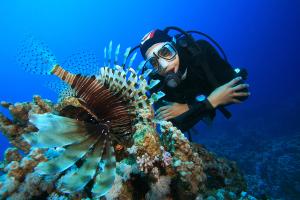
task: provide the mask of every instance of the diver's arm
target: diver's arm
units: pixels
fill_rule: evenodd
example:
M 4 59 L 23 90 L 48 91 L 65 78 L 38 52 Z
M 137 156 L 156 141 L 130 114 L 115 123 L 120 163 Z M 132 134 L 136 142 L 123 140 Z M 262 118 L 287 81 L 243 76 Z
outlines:
M 209 118 L 212 120 L 215 116 L 215 110 L 211 104 L 207 99 L 203 100 L 205 101 L 197 102 L 187 105 L 189 106 L 189 110 L 186 112 L 170 120 L 173 124 L 183 132 L 188 130 L 191 128 L 201 120 L 204 118 Z
M 189 110 L 182 114 L 177 117 L 173 118 L 171 121 L 184 132 L 196 124 L 197 122 L 205 117 L 210 117 L 208 118 L 213 119 L 215 115 L 215 109 L 219 106 L 227 105 L 237 103 L 242 103 L 239 99 L 245 97 L 247 97 L 251 94 L 248 92 L 239 92 L 240 90 L 244 90 L 248 88 L 248 84 L 242 84 L 236 85 L 241 79 L 241 77 L 237 77 L 217 88 L 205 99 L 201 101 L 197 101 L 189 105 Z

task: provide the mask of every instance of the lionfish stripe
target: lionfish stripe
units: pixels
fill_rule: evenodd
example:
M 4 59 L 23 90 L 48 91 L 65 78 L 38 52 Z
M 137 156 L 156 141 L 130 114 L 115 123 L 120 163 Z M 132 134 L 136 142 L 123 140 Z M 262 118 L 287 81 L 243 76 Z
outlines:
M 144 95 L 146 93 L 147 81 L 140 76 L 139 79 L 140 77 L 140 81 L 138 90 L 142 92 Z
M 76 76 L 76 75 L 70 73 L 63 69 L 61 66 L 57 65 L 51 70 L 51 74 L 54 74 L 59 77 L 63 80 L 67 82 L 67 83 L 71 85 L 74 80 Z
M 100 86 L 98 81 L 96 80 L 94 80 L 85 92 L 81 97 L 82 98 L 87 100 L 85 101 L 89 101 L 92 96 L 93 98 L 95 93 L 99 91 L 101 87 Z
M 118 76 L 120 88 L 123 88 L 121 87 L 125 86 L 126 82 L 126 73 L 121 69 L 122 70 L 118 71 Z
M 109 191 L 112 186 L 114 182 L 116 170 L 116 161 L 114 153 L 114 149 L 111 145 L 111 141 L 106 143 L 106 149 L 102 159 L 104 161 L 105 165 L 103 171 L 99 174 L 96 177 L 95 183 L 93 187 L 92 192 L 92 194 L 93 192 L 95 197 L 99 197 L 104 195 Z
M 96 136 L 90 136 L 88 139 L 81 143 L 70 145 L 64 148 L 66 150 L 57 157 L 50 160 L 49 161 L 40 163 L 36 168 L 37 172 L 40 174 L 54 174 L 62 172 L 70 167 L 75 164 L 76 161 L 83 157 L 96 142 Z
M 79 97 L 86 89 L 90 82 L 92 82 L 95 78 L 94 76 L 90 78 L 85 77 L 78 75 L 72 74 L 69 72 L 68 72 L 58 65 L 57 65 L 52 69 L 51 73 L 54 74 L 59 77 L 64 81 L 73 87 Z
M 23 136 L 25 140 L 35 147 L 48 148 L 63 146 L 71 144 L 80 142 L 86 139 L 88 136 L 86 125 L 82 122 L 73 119 L 52 114 L 48 113 L 43 114 L 31 114 L 29 117 L 29 121 L 35 125 L 39 130 L 37 133 L 33 133 L 25 134 Z
M 62 177 L 61 184 L 61 189 L 64 191 L 76 192 L 84 188 L 87 183 L 93 178 L 96 172 L 99 161 L 100 162 L 103 152 L 104 147 L 107 141 L 104 134 L 103 133 L 101 137 L 100 137 L 95 145 L 95 147 L 91 153 L 87 154 L 86 159 L 81 167 L 75 173 L 69 172 L 73 174 L 71 175 Z
M 89 77 L 85 77 L 78 75 L 73 75 L 68 72 L 67 72 L 59 66 L 56 66 L 55 70 L 51 71 L 56 75 L 64 80 L 65 75 L 63 74 L 68 74 L 65 76 L 70 76 L 74 78 L 70 79 L 73 82 L 68 82 L 76 92 L 78 97 L 83 99 L 87 104 L 87 105 L 91 105 L 91 101 L 96 104 L 95 106 L 107 103 L 110 99 L 108 98 L 111 97 L 109 90 L 102 87 L 102 85 L 98 82 L 94 76 L 90 78 Z M 94 94 L 99 94 L 99 95 L 95 100 L 94 95 Z M 93 109 L 93 106 L 89 106 L 90 108 L 92 107 Z
M 82 95 L 82 94 L 86 92 L 87 88 L 91 83 L 93 80 L 93 78 L 91 78 L 80 76 L 80 77 L 77 83 L 74 88 L 77 93 L 77 96 L 81 97 Z
M 117 78 L 115 74 L 116 70 L 110 70 L 109 77 L 110 80 L 109 83 L 112 90 L 116 88 L 117 87 L 116 83 L 117 85 L 117 79 L 115 78 Z
M 105 67 L 101 67 L 103 68 L 100 68 L 100 75 L 99 79 L 102 80 L 105 76 Z
M 129 80 L 130 80 L 135 83 L 137 83 L 138 79 L 137 80 L 138 77 L 136 72 L 133 68 L 129 68 L 129 70 L 131 73 L 130 78 L 129 76 Z
M 98 93 L 94 96 L 93 95 L 93 99 L 91 99 L 89 103 L 90 107 L 95 107 L 96 105 L 100 105 L 102 104 L 103 106 L 104 101 L 105 101 L 109 94 L 109 91 L 105 89 L 100 89 Z

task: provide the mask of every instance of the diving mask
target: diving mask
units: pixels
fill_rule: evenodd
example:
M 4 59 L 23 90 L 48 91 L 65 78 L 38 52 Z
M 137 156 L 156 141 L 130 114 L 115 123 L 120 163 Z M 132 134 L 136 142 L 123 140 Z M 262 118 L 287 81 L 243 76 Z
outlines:
M 159 72 L 158 73 L 162 72 L 168 68 L 169 62 L 173 61 L 176 58 L 177 52 L 175 48 L 171 43 L 168 42 L 163 45 L 153 49 L 153 53 L 152 51 L 153 56 L 146 60 L 145 65 L 148 69 L 152 69 L 154 73 L 155 72 Z

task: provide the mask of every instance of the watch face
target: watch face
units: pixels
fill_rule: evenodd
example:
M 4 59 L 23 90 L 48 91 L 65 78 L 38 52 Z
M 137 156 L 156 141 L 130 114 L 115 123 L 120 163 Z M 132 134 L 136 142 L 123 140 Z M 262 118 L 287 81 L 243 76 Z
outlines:
M 205 100 L 206 98 L 206 96 L 204 95 L 200 95 L 196 96 L 196 101 L 201 102 Z

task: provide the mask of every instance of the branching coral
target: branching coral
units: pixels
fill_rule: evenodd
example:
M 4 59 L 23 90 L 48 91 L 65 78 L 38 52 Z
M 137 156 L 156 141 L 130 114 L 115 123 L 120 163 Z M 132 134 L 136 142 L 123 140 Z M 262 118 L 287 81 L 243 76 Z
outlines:
M 203 164 L 202 160 L 197 153 L 193 152 L 189 142 L 182 132 L 175 127 L 174 128 L 170 122 L 162 121 L 160 124 L 162 133 L 161 137 L 162 137 L 163 144 L 166 148 L 171 154 L 173 158 L 173 166 L 175 170 L 178 174 L 182 182 L 189 185 L 189 190 L 194 194 L 201 190 L 205 189 L 205 183 L 206 177 L 203 171 Z
M 9 141 L 13 146 L 18 148 L 27 153 L 29 152 L 30 146 L 27 142 L 23 140 L 22 135 L 26 133 L 32 132 L 38 130 L 30 123 L 28 123 L 28 119 L 29 111 L 32 113 L 36 113 L 40 114 L 52 111 L 52 109 L 50 101 L 42 99 L 40 96 L 36 95 L 33 98 L 33 102 L 29 103 L 16 103 L 14 104 L 2 101 L 1 104 L 3 107 L 8 109 L 10 113 L 13 118 L 13 121 L 1 114 L 0 115 L 0 129 L 9 140 Z
M 0 179 L 3 179 L 2 185 L 0 187 L 0 198 L 10 197 L 14 199 L 18 199 L 17 197 L 18 195 L 22 199 L 21 197 L 30 197 L 29 194 L 33 196 L 42 193 L 44 190 L 41 189 L 39 184 L 41 177 L 36 174 L 32 174 L 33 171 L 37 164 L 46 160 L 45 156 L 43 155 L 43 151 L 39 149 L 34 149 L 27 155 L 29 156 L 24 157 L 20 160 L 16 161 L 17 160 L 6 160 L 6 165 L 4 169 L 5 174 Z M 10 158 L 11 155 L 11 151 L 6 151 L 6 155 L 8 155 L 4 157 Z M 34 190 L 34 184 L 40 187 Z M 35 183 L 38 178 L 38 183 Z M 13 152 L 18 155 L 15 151 Z M 14 196 L 17 198 L 13 198 Z

